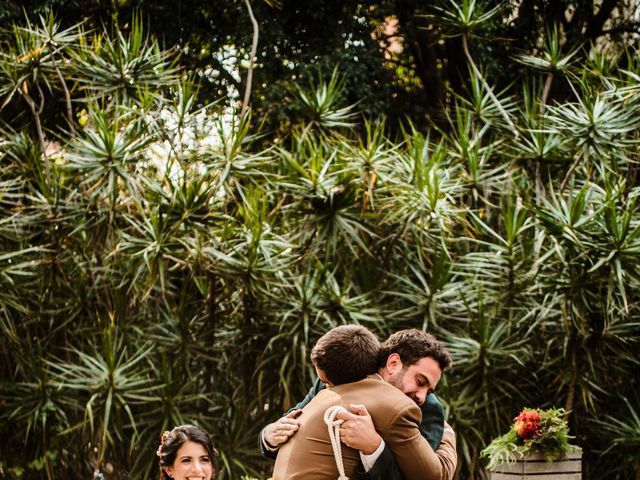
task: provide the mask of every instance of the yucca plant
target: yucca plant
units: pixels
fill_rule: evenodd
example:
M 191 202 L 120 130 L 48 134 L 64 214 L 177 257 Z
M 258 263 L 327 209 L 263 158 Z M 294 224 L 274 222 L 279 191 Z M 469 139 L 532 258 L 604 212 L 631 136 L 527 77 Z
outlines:
M 565 407 L 577 442 L 585 447 L 585 473 L 593 479 L 614 471 L 621 479 L 633 472 L 637 382 L 631 373 L 637 369 L 640 232 L 637 166 L 639 68 L 632 52 L 623 71 L 602 56 L 579 68 L 553 33 L 542 52 L 519 52 L 527 69 L 523 83 L 495 93 L 486 78 L 472 78 L 466 94 L 451 95 L 443 122 L 389 126 L 384 119 L 359 120 L 354 106 L 344 102 L 344 80 L 337 71 L 307 87 L 294 87 L 297 118 L 287 120 L 276 133 L 260 131 L 262 120 L 200 97 L 194 72 L 180 72 L 178 59 L 145 34 L 138 16 L 127 33 L 117 28 L 86 32 L 81 24 L 64 29 L 51 15 L 4 33 L 1 44 L 0 105 L 6 122 L 0 128 L 0 427 L 5 447 L 0 455 L 0 476 L 23 478 L 147 478 L 158 473 L 155 452 L 161 431 L 183 423 L 195 423 L 209 430 L 221 455 L 224 478 L 269 477 L 270 465 L 254 449 L 258 430 L 300 399 L 315 377 L 308 355 L 316 339 L 335 324 L 362 323 L 383 337 L 402 327 L 431 329 L 450 346 L 456 365 L 437 388 L 458 436 L 459 478 L 484 478 L 478 453 L 525 407 Z M 468 40 L 490 41 L 478 33 L 493 22 L 498 6 L 465 0 L 440 2 L 430 16 L 446 35 L 464 36 L 468 61 L 475 62 Z M 543 88 L 549 74 L 568 88 L 570 98 L 558 98 Z

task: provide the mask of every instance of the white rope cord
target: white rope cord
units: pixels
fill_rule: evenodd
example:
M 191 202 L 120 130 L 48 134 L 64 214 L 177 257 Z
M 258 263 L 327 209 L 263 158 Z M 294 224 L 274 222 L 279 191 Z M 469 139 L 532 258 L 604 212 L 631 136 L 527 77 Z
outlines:
M 335 460 L 339 475 L 338 480 L 349 480 L 344 471 L 339 430 L 340 425 L 343 423 L 343 420 L 335 420 L 336 415 L 341 411 L 346 411 L 342 406 L 332 406 L 327 409 L 324 416 L 324 420 L 328 428 L 329 437 L 331 442 Z

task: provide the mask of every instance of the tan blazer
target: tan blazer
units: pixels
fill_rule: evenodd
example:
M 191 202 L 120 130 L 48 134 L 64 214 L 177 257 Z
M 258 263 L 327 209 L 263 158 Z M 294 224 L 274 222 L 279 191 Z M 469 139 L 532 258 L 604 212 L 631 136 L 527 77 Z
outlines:
M 272 480 L 336 480 L 338 473 L 326 425 L 323 419 L 326 409 L 337 404 L 348 409 L 350 403 L 364 404 L 371 416 L 376 429 L 391 450 L 406 480 L 439 480 L 442 475 L 442 465 L 425 438 L 420 433 L 418 426 L 421 420 L 421 412 L 418 406 L 397 388 L 385 382 L 378 376 L 371 376 L 363 380 L 322 390 L 304 408 L 299 419 L 301 423 L 298 432 L 280 447 L 276 460 Z M 357 469 L 359 458 L 359 452 L 342 444 L 342 453 L 346 476 L 353 480 L 358 478 Z

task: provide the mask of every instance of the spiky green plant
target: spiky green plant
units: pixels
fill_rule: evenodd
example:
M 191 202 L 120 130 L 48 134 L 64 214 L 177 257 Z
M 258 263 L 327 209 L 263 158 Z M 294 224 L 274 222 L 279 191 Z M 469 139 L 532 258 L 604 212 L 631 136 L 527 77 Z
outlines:
M 258 129 L 262 120 L 201 99 L 194 72 L 180 72 L 179 60 L 144 33 L 140 17 L 124 30 L 86 31 L 81 24 L 64 29 L 50 15 L 3 33 L 0 61 L 0 106 L 9 121 L 0 127 L 0 428 L 3 440 L 0 475 L 19 478 L 151 477 L 157 473 L 155 452 L 160 432 L 180 423 L 195 423 L 209 430 L 220 453 L 224 478 L 270 475 L 270 463 L 256 454 L 255 437 L 261 428 L 302 397 L 315 377 L 308 355 L 317 337 L 336 324 L 363 323 L 382 337 L 399 328 L 418 327 L 433 331 L 450 346 L 456 365 L 437 388 L 458 436 L 459 478 L 482 478 L 480 452 L 524 406 L 565 406 L 577 442 L 585 447 L 585 475 L 591 478 L 632 473 L 637 391 L 638 344 L 640 224 L 637 154 L 640 71 L 632 51 L 623 71 L 600 55 L 583 67 L 571 64 L 553 34 L 542 52 L 524 52 L 523 83 L 495 93 L 481 77 L 470 80 L 467 95 L 452 96 L 442 123 L 390 125 L 383 119 L 358 120 L 353 106 L 345 103 L 339 71 L 307 87 L 295 86 L 290 111 L 304 113 L 273 133 Z M 490 41 L 481 31 L 492 24 L 496 10 L 486 2 L 440 2 L 430 18 L 447 34 Z M 568 86 L 568 98 L 555 97 L 543 87 L 550 72 Z M 620 449 L 604 446 L 603 434 Z

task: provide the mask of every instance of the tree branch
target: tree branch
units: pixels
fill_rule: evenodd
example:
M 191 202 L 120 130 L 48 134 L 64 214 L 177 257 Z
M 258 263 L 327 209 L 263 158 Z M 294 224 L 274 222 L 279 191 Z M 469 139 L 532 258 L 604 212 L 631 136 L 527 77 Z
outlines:
M 63 88 L 65 98 L 67 113 L 67 117 L 71 131 L 72 136 L 74 136 L 76 132 L 74 126 L 73 113 L 70 92 L 61 71 L 55 58 L 53 50 L 51 53 L 51 57 L 55 70 Z
M 601 30 L 600 35 L 612 34 L 625 33 L 640 33 L 640 23 L 628 23 L 622 24 L 616 27 L 606 30 Z
M 251 92 L 252 81 L 255 59 L 257 51 L 259 32 L 259 27 L 252 10 L 250 0 L 245 0 L 245 4 L 246 4 L 253 27 L 253 37 L 252 46 L 250 54 L 250 61 L 247 74 L 247 78 L 244 97 L 240 116 L 244 116 L 248 109 Z
M 29 94 L 25 83 L 22 88 L 17 89 L 19 93 L 28 105 L 34 118 L 38 138 L 44 159 L 46 179 L 50 183 L 51 179 L 50 168 L 46 151 L 46 144 L 40 116 L 44 107 L 44 95 L 39 85 L 37 86 L 40 97 L 40 103 L 37 107 L 35 101 Z

